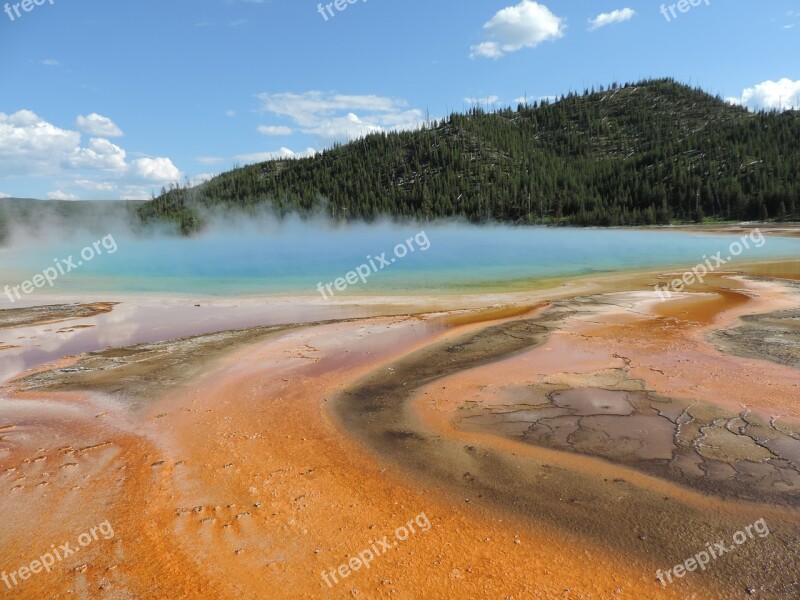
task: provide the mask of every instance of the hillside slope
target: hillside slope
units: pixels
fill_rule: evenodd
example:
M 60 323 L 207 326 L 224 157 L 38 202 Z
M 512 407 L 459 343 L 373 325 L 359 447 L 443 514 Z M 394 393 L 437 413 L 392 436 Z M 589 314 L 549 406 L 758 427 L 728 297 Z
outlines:
M 566 96 L 553 103 L 534 104 L 487 114 L 478 108 L 465 115 L 454 114 L 419 131 L 372 135 L 306 159 L 265 162 L 229 171 L 198 187 L 171 189 L 138 210 L 144 222 L 163 219 L 175 220 L 186 233 L 201 227 L 205 208 L 247 210 L 269 201 L 278 213 L 325 211 L 335 219 L 373 219 L 381 215 L 405 218 L 461 217 L 476 222 L 491 221 L 585 225 L 636 225 L 698 220 L 704 217 L 729 220 L 793 216 L 800 207 L 800 112 L 754 114 L 711 95 L 664 78 Z

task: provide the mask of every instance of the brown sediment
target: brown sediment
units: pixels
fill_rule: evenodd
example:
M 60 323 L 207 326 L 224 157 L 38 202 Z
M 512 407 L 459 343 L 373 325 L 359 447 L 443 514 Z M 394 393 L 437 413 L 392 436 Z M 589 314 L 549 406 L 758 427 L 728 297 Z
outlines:
M 200 375 L 211 361 L 238 348 L 280 333 L 303 327 L 317 326 L 326 323 L 358 321 L 364 318 L 299 324 L 267 326 L 197 335 L 179 339 L 92 352 L 61 361 L 58 365 L 46 365 L 25 376 L 13 379 L 13 388 L 20 391 L 88 391 L 112 394 L 132 400 L 139 398 L 157 398 L 167 390 L 184 384 Z M 535 307 L 504 306 L 473 311 L 455 311 L 428 319 L 429 327 L 443 329 L 475 323 L 485 322 L 531 312 Z M 399 315 L 398 320 L 423 318 L 420 314 Z
M 72 305 L 66 304 L 39 306 L 24 308 L 4 309 L 0 310 L 0 329 L 17 328 L 55 323 L 75 319 L 92 317 L 112 311 L 117 303 L 109 302 L 95 302 L 97 303 L 77 304 Z
M 597 299 L 594 311 L 585 301 L 576 306 L 547 347 L 532 352 L 514 363 L 537 365 L 532 373 L 505 372 L 501 396 L 497 377 L 487 368 L 476 377 L 481 382 L 480 399 L 462 401 L 456 423 L 469 431 L 495 431 L 511 438 L 547 447 L 593 455 L 674 480 L 709 493 L 793 505 L 800 503 L 800 420 L 796 403 L 777 403 L 796 396 L 798 374 L 787 369 L 767 371 L 767 382 L 748 388 L 756 398 L 751 408 L 744 403 L 750 399 L 740 394 L 723 403 L 718 395 L 741 381 L 734 376 L 740 361 L 719 359 L 712 349 L 696 342 L 701 323 L 725 323 L 735 319 L 738 309 L 743 310 L 753 292 L 732 294 L 722 287 L 690 306 L 688 318 L 685 298 L 667 302 L 680 307 L 650 306 L 651 317 L 622 296 L 613 301 L 629 310 L 605 315 L 599 313 L 610 301 Z M 731 381 L 706 383 L 707 390 L 668 397 L 670 390 L 681 391 L 674 383 L 663 385 L 659 383 L 677 372 L 654 362 L 666 355 L 690 373 L 679 377 L 692 383 L 717 378 L 715 372 L 731 371 Z M 762 359 L 768 355 L 755 349 L 752 355 Z M 561 310 L 572 303 L 555 304 L 554 309 Z
M 744 357 L 769 360 L 800 369 L 800 309 L 765 314 L 747 315 L 742 317 L 743 325 L 713 332 L 710 336 L 710 340 L 716 343 L 721 350 Z
M 709 404 L 679 402 L 639 389 L 641 382 L 625 380 L 623 375 L 620 388 L 591 386 L 593 377 L 586 377 L 585 388 L 549 383 L 519 389 L 516 398 L 506 398 L 506 404 L 488 409 L 481 406 L 464 407 L 456 423 L 464 431 L 493 432 L 530 444 L 597 457 L 679 483 L 706 493 L 732 499 L 768 502 L 778 505 L 800 506 L 800 422 L 787 420 L 776 422 L 746 411 L 737 414 Z
M 20 391 L 87 391 L 114 394 L 121 399 L 125 399 L 131 408 L 141 408 L 141 399 L 156 398 L 173 388 L 180 386 L 202 374 L 210 361 L 241 346 L 290 329 L 296 326 L 268 326 L 196 336 L 182 339 L 88 353 L 63 364 L 57 368 L 45 367 L 32 374 L 13 380 L 13 387 Z

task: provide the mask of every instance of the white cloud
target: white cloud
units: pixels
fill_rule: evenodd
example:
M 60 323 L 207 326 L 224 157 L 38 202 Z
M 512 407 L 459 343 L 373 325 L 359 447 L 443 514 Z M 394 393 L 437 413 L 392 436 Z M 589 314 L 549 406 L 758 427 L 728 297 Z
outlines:
M 788 78 L 783 78 L 777 81 L 767 80 L 743 91 L 741 97 L 728 99 L 730 103 L 740 104 L 754 110 L 777 110 L 800 109 L 800 80 L 794 81 Z
M 546 41 L 562 38 L 566 27 L 564 19 L 557 16 L 546 6 L 532 0 L 522 0 L 521 4 L 504 8 L 495 14 L 483 27 L 490 40 L 472 46 L 471 58 L 479 57 L 498 58 L 506 54 L 518 51 L 524 48 L 533 48 Z
M 131 164 L 134 174 L 142 179 L 156 183 L 173 182 L 179 182 L 181 174 L 169 158 L 146 158 L 135 159 Z
M 103 136 L 92 137 L 84 143 L 80 132 L 61 128 L 45 120 L 28 109 L 11 114 L 0 113 L 0 180 L 15 178 L 39 179 L 47 181 L 63 198 L 71 198 L 76 190 L 86 190 L 102 194 L 108 199 L 138 186 L 150 188 L 179 180 L 182 175 L 169 158 L 144 158 L 128 161 L 126 151 Z M 80 116 L 75 120 L 83 128 L 115 135 L 119 128 L 109 119 L 93 113 L 85 117 Z
M 66 162 L 71 168 L 78 168 L 93 169 L 123 173 L 129 168 L 125 160 L 126 156 L 126 152 L 121 148 L 108 140 L 101 138 L 91 138 L 88 147 L 84 148 L 76 148 Z
M 501 58 L 504 54 L 499 43 L 491 41 L 486 41 L 471 47 L 470 58 L 474 58 L 477 56 L 488 58 Z
M 13 197 L 11 195 L 6 193 L 0 192 L 0 198 L 9 198 Z
M 264 135 L 273 136 L 282 136 L 291 135 L 293 131 L 291 128 L 284 126 L 272 126 L 260 125 L 258 128 L 258 132 Z
M 605 13 L 601 13 L 593 19 L 590 19 L 590 25 L 589 30 L 592 31 L 611 24 L 624 22 L 633 18 L 636 14 L 635 10 L 628 8 L 624 8 Z
M 381 126 L 369 120 L 363 120 L 354 113 L 351 112 L 344 116 L 327 119 L 314 128 L 309 128 L 305 131 L 320 138 L 333 140 L 340 139 L 353 139 L 360 138 L 372 133 L 378 133 L 384 130 Z
M 0 175 L 44 175 L 58 170 L 58 165 L 69 158 L 78 148 L 81 140 L 80 133 L 59 128 L 45 121 L 29 110 L 21 110 L 12 114 L 0 113 Z
M 355 139 L 374 132 L 403 130 L 419 128 L 423 120 L 422 111 L 408 107 L 405 101 L 373 95 L 348 95 L 331 92 L 310 91 L 302 93 L 263 93 L 258 96 L 262 103 L 262 111 L 293 120 L 296 125 L 296 129 L 303 133 L 316 136 L 322 146 L 333 141 L 345 141 Z
M 104 138 L 115 137 L 121 137 L 123 132 L 110 118 L 102 116 L 96 113 L 93 113 L 86 116 L 78 116 L 76 120 L 78 129 L 84 133 Z
M 235 117 L 237 113 L 235 110 L 227 110 L 225 113 L 226 116 L 231 117 Z
M 52 192 L 48 192 L 46 196 L 48 200 L 68 200 L 72 201 L 81 199 L 77 195 L 63 192 L 58 190 Z

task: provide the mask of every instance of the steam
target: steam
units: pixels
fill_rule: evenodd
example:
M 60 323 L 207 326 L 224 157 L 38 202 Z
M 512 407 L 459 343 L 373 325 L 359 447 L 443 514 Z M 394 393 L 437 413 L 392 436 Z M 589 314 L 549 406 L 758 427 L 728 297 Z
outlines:
M 96 239 L 109 234 L 118 239 L 137 240 L 183 238 L 176 223 L 165 221 L 143 224 L 135 209 L 143 203 L 136 201 L 98 201 L 76 202 L 0 199 L 0 251 L 57 243 L 85 243 L 88 238 Z M 386 217 L 370 223 L 358 222 L 347 223 L 330 218 L 324 202 L 312 214 L 279 215 L 268 202 L 245 210 L 219 206 L 210 207 L 195 205 L 194 210 L 203 226 L 189 237 L 198 239 L 241 233 L 270 235 L 305 236 L 310 228 L 317 232 L 333 232 L 366 227 L 396 227 L 404 233 L 414 225 L 411 221 L 404 223 Z
M 725 236 L 695 235 L 684 232 L 523 227 L 496 224 L 476 225 L 454 220 L 424 223 L 383 219 L 368 223 L 331 220 L 324 207 L 313 215 L 278 215 L 266 203 L 246 212 L 211 209 L 199 213 L 205 225 L 195 236 L 181 236 L 173 223 L 143 226 L 132 209 L 137 205 L 121 203 L 50 203 L 27 201 L 20 210 L 6 211 L 9 233 L 5 246 L 0 246 L 0 291 L 5 284 L 15 286 L 72 257 L 77 265 L 83 248 L 104 248 L 108 251 L 58 280 L 51 293 L 91 298 L 98 293 L 132 293 L 234 297 L 270 294 L 319 296 L 318 283 L 334 282 L 380 256 L 391 262 L 396 248 L 414 241 L 420 250 L 371 275 L 368 282 L 337 292 L 337 298 L 349 295 L 397 295 L 438 290 L 474 292 L 529 289 L 535 280 L 597 272 L 696 264 L 702 257 L 726 249 L 731 240 Z M 800 240 L 772 237 L 766 245 L 758 237 L 747 259 L 797 257 Z

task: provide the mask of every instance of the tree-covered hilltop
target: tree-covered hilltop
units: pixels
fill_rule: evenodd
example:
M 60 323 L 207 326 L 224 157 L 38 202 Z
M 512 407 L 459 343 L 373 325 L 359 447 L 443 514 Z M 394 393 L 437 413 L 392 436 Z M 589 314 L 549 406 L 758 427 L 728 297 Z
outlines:
M 201 228 L 204 208 L 234 208 L 246 211 L 268 201 L 278 214 L 325 212 L 337 219 L 373 219 L 381 215 L 423 219 L 459 217 L 475 222 L 492 221 L 581 225 L 632 225 L 698 221 L 704 218 L 735 220 L 796 217 L 800 204 L 800 113 L 793 111 L 754 114 L 706 93 L 664 78 L 568 95 L 552 103 L 544 101 L 490 113 L 477 108 L 411 132 L 379 133 L 326 151 L 312 158 L 271 161 L 235 169 L 195 188 L 172 188 L 138 210 L 145 223 L 165 218 L 177 222 L 186 233 Z

